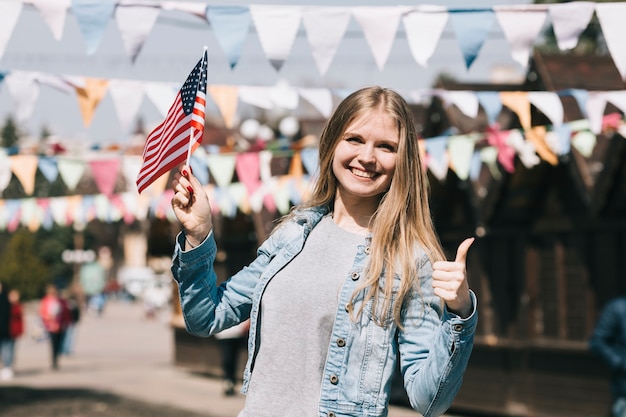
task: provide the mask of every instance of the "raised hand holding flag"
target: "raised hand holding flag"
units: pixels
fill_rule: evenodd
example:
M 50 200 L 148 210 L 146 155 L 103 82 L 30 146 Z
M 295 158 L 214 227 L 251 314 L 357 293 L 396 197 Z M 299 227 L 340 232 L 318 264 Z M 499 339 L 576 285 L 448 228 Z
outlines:
M 203 55 L 190 74 L 178 93 L 164 121 L 155 128 L 147 137 L 143 154 L 143 162 L 138 175 L 136 183 L 140 193 L 162 175 L 173 169 L 187 160 L 188 165 L 191 153 L 200 145 L 204 130 L 207 81 L 207 48 L 205 48 Z

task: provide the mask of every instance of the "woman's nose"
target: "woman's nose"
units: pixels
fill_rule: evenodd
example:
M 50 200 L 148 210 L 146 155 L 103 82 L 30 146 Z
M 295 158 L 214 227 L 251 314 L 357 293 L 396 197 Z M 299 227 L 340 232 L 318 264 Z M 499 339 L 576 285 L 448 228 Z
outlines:
M 359 159 L 363 162 L 366 163 L 370 163 L 374 162 L 375 158 L 375 156 L 374 147 L 370 145 L 366 145 L 361 148 L 359 155 Z

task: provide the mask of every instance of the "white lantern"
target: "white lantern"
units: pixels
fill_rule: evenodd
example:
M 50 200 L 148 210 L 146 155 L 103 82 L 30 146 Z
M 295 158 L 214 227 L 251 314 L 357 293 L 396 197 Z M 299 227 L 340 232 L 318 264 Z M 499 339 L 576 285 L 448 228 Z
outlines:
M 292 116 L 289 116 L 282 119 L 279 124 L 279 130 L 282 135 L 288 138 L 294 137 L 298 132 L 300 128 L 299 122 L 297 118 Z
M 265 125 L 261 125 L 258 130 L 257 134 L 258 138 L 265 142 L 272 141 L 275 137 L 274 132 L 269 126 Z
M 247 139 L 252 140 L 256 138 L 259 133 L 260 123 L 255 119 L 247 119 L 241 123 L 240 127 L 240 131 L 241 135 Z

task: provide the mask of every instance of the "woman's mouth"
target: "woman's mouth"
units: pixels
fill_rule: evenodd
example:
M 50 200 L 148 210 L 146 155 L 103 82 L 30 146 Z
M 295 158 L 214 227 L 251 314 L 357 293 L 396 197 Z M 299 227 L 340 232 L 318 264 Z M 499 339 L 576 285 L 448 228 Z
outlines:
M 367 171 L 365 171 L 353 168 L 350 168 L 350 171 L 356 176 L 363 178 L 371 179 L 372 178 L 376 175 L 376 173 Z

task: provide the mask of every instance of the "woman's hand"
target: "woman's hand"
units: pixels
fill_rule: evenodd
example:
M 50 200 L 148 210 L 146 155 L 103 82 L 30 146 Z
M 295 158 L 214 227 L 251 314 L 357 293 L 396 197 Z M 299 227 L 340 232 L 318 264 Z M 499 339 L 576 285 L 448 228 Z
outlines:
M 175 193 L 172 199 L 172 205 L 175 215 L 181 223 L 186 232 L 186 237 L 188 244 L 194 247 L 200 244 L 208 235 L 212 228 L 211 209 L 208 197 L 201 184 L 196 177 L 191 174 L 191 168 L 186 165 L 181 167 L 179 172 L 175 176 L 172 182 L 172 187 Z
M 456 257 L 454 261 L 438 261 L 433 264 L 433 285 L 435 294 L 442 298 L 446 304 L 448 310 L 458 315 L 463 318 L 467 318 L 472 313 L 472 305 L 466 271 L 466 259 L 467 253 L 475 238 L 468 238 L 461 243 L 458 247 Z

